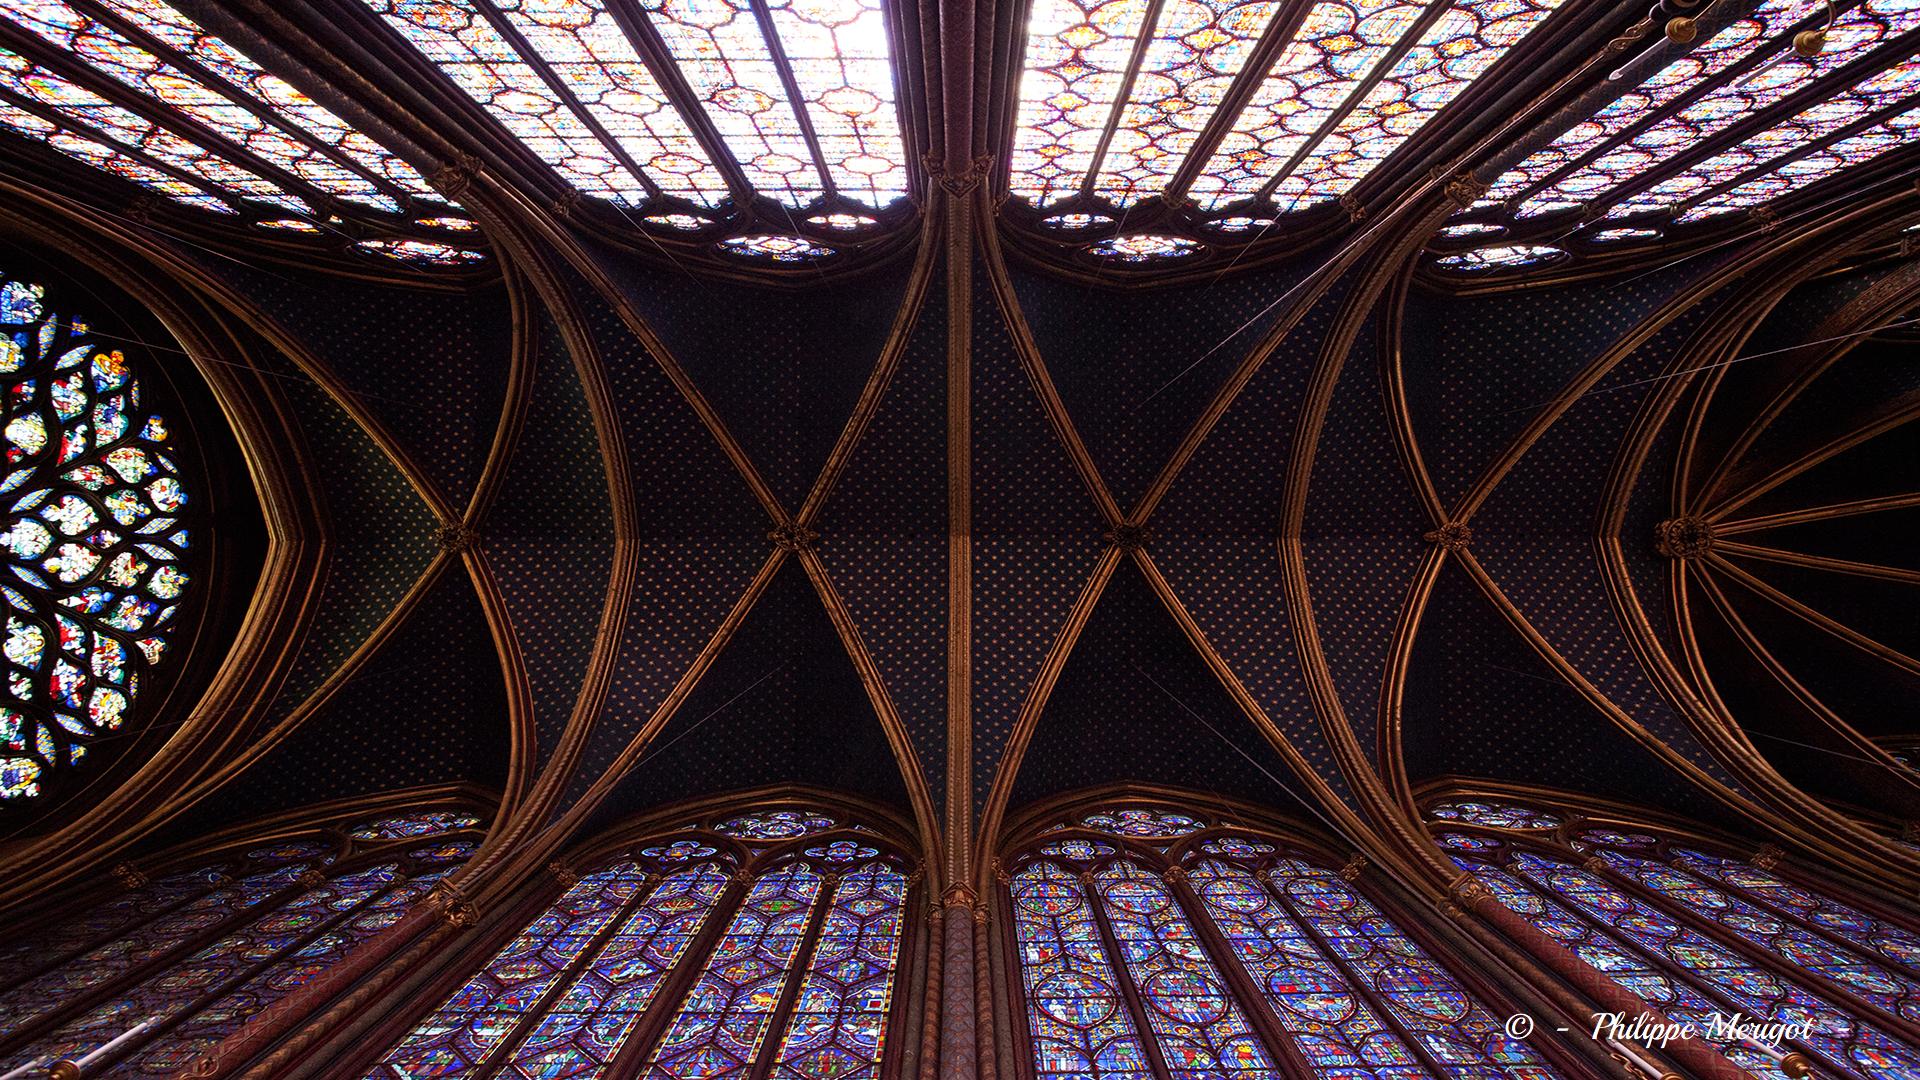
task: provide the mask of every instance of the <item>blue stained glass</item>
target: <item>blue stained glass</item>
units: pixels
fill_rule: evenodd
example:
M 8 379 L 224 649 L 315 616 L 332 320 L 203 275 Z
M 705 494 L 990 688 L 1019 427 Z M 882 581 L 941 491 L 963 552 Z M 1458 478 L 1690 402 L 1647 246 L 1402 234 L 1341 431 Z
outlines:
M 644 1075 L 651 1080 L 690 1080 L 730 1075 L 754 1063 L 758 1055 L 824 882 L 819 872 L 802 862 L 771 870 L 755 882 L 652 1055 Z
M 1187 815 L 1165 811 L 1136 808 L 1090 814 L 1083 818 L 1080 823 L 1085 828 L 1101 830 L 1122 836 L 1141 838 L 1173 838 L 1197 831 L 1203 827 L 1203 822 Z
M 1472 800 L 1449 800 L 1436 804 L 1428 809 L 1427 813 L 1430 818 L 1498 828 L 1533 830 L 1551 830 L 1562 824 L 1563 819 L 1556 815 L 1531 808 L 1497 801 L 1476 799 Z
M 1910 969 L 1920 966 L 1920 935 L 1826 896 L 1819 895 L 1749 863 L 1684 846 L 1673 851 L 1675 865 L 1726 886 L 1782 914 L 1795 917 Z
M 392 815 L 354 826 L 347 832 L 351 838 L 364 841 L 389 840 L 419 837 L 460 829 L 473 828 L 480 824 L 480 817 L 468 811 L 436 810 Z
M 1345 972 L 1326 956 L 1316 941 L 1268 888 L 1249 872 L 1228 862 L 1203 860 L 1190 871 L 1190 883 L 1255 985 L 1265 994 L 1271 1011 L 1309 1064 L 1323 1075 L 1339 1075 L 1335 1070 L 1367 1066 L 1379 1080 L 1409 1080 L 1428 1077 L 1418 1058 L 1354 988 Z
M 1802 1042 L 1825 1057 L 1829 1065 L 1859 1077 L 1890 1080 L 1920 1075 L 1920 1055 L 1879 1029 L 1799 984 L 1759 967 L 1719 943 L 1677 923 L 1674 919 L 1578 867 L 1526 851 L 1514 854 L 1514 866 L 1529 879 L 1561 896 L 1592 918 L 1600 919 L 1634 944 L 1690 972 L 1740 1010 L 1778 1022 L 1809 1021 L 1811 1029 Z
M 770 1076 L 778 1080 L 875 1080 L 880 1074 L 888 1016 L 904 922 L 905 876 L 885 864 L 869 863 L 840 879 Z
M 1165 881 L 1130 863 L 1118 863 L 1099 871 L 1095 884 L 1115 940 L 1138 990 L 1149 1024 L 1172 1077 L 1189 1080 L 1216 1077 L 1271 1075 L 1275 1066 L 1196 937 Z
M 1043 862 L 1017 871 L 1010 886 L 1014 908 L 1014 923 L 1037 1075 L 1044 1077 L 1084 1077 L 1093 1080 L 1153 1080 L 1137 1033 L 1122 1004 L 1112 960 L 1108 957 L 1085 892 L 1077 878 L 1057 865 Z
M 563 1075 L 584 1080 L 601 1076 L 672 970 L 707 920 L 730 879 L 724 867 L 709 863 L 690 866 L 661 880 L 624 921 L 514 1052 L 502 1075 L 533 1080 Z
M 569 965 L 642 887 L 646 874 L 634 863 L 623 863 L 583 877 L 434 1012 L 425 1018 L 367 1074 L 369 1080 L 400 1080 L 421 1075 L 436 1075 L 473 1069 L 503 1043 L 529 1009 L 533 1008 Z

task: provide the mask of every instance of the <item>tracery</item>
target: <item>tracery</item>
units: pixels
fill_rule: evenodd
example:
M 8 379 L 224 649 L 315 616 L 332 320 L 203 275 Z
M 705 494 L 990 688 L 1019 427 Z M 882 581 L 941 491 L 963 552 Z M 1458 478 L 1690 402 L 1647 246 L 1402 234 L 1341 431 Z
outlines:
M 832 810 L 798 807 L 720 813 L 615 846 L 550 901 L 489 960 L 371 1067 L 369 1079 L 461 1072 L 518 1077 L 601 1077 L 613 1069 L 646 1077 L 739 1076 L 875 1078 L 899 1043 L 898 970 L 905 945 L 914 875 L 898 844 Z
M 398 812 L 276 828 L 266 837 L 224 843 L 207 855 L 177 858 L 151 874 L 128 867 L 121 875 L 126 891 L 63 918 L 16 930 L 0 947 L 0 1014 L 10 1019 L 0 1043 L 0 1072 L 75 1060 L 111 1044 L 112 1050 L 87 1062 L 88 1077 L 172 1076 L 259 1011 L 288 995 L 400 918 L 474 853 L 482 818 L 465 809 Z
M 191 585 L 193 510 L 177 456 L 182 450 L 167 420 L 153 409 L 154 394 L 143 401 L 141 375 L 152 360 L 138 347 L 98 328 L 70 309 L 60 291 L 0 271 L 0 371 L 9 379 L 0 428 L 7 462 L 0 491 L 9 501 L 3 534 L 7 577 L 0 590 L 6 608 L 5 699 L 0 704 L 0 802 L 29 800 L 82 761 L 97 740 L 129 727 L 143 680 L 150 680 L 172 646 L 179 611 Z
M 1006 887 L 1022 1007 L 1016 1021 L 1031 1048 L 1033 1075 L 1173 1080 L 1182 1077 L 1272 1075 L 1550 1078 L 1561 1073 L 1533 1048 L 1506 1035 L 1492 1011 L 1365 891 L 1297 842 L 1193 810 L 1127 804 L 1081 811 L 1016 844 L 1006 860 Z
M 1756 1075 L 1777 1072 L 1785 1055 L 1798 1052 L 1832 1075 L 1870 1079 L 1913 1076 L 1920 1067 L 1913 1022 L 1920 1013 L 1920 932 L 1856 899 L 1840 900 L 1772 865 L 1778 855 L 1742 859 L 1661 830 L 1582 817 L 1489 799 L 1439 801 L 1428 808 L 1436 839 L 1458 865 L 1491 889 L 1499 900 L 1672 1019 L 1691 1023 L 1724 1054 Z M 1767 1021 L 1810 1024 L 1802 1037 L 1772 1040 L 1726 1029 L 1715 1020 L 1737 1013 Z

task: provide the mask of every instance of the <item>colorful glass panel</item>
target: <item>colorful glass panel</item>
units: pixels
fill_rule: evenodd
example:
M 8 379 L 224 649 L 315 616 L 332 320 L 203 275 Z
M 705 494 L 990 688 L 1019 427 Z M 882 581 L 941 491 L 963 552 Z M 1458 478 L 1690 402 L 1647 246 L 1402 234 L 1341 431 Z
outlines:
M 1614 205 L 1607 216 L 1616 217 L 1644 211 L 1666 209 L 1700 195 L 1751 170 L 1827 140 L 1892 101 L 1920 90 L 1920 59 L 1911 59 L 1842 91 L 1771 128 L 1751 136 L 1661 182 Z
M 516 1049 L 502 1074 L 532 1080 L 563 1076 L 586 1080 L 602 1076 L 673 968 L 705 924 L 730 879 L 725 868 L 709 863 L 692 866 L 663 878 L 630 913 Z
M 1920 969 L 1920 935 L 1841 902 L 1801 887 L 1746 862 L 1685 847 L 1673 849 L 1674 865 L 1716 882 L 1782 915 L 1801 920 L 1908 969 Z
M 803 206 L 824 192 L 823 181 L 802 132 L 794 101 L 790 100 L 750 0 L 639 0 L 639 4 L 752 186 L 788 206 Z
M 1500 847 L 1500 842 L 1457 834 L 1443 834 L 1437 838 L 1444 847 L 1476 855 L 1454 854 L 1455 863 L 1475 875 L 1504 906 L 1527 919 L 1528 923 L 1567 947 L 1584 961 L 1676 1023 L 1691 1023 L 1712 1046 L 1738 1065 L 1760 1077 L 1776 1071 L 1774 1059 L 1745 1043 L 1714 1035 L 1713 1020 L 1727 1012 L 1720 1003 L 1704 995 L 1687 979 L 1674 977 L 1664 966 L 1655 964 L 1592 921 L 1504 870 L 1480 859 L 1479 852 Z
M 1458 0 L 1363 100 L 1314 146 L 1308 157 L 1286 176 L 1274 196 L 1282 205 L 1309 204 L 1343 195 L 1493 65 L 1558 7 L 1561 0 Z
M 1337 1077 L 1343 1069 L 1367 1068 L 1379 1080 L 1424 1080 L 1429 1075 L 1406 1043 L 1381 1019 L 1363 995 L 1356 992 L 1348 975 L 1325 954 L 1316 941 L 1266 886 L 1243 868 L 1217 860 L 1203 860 L 1190 871 L 1190 882 L 1251 980 L 1265 994 L 1272 1013 L 1317 1075 Z
M 691 1080 L 732 1075 L 756 1062 L 789 973 L 796 961 L 809 919 L 822 891 L 823 879 L 819 872 L 802 862 L 769 871 L 754 883 L 653 1054 L 644 1074 L 650 1080 Z
M 1566 257 L 1565 249 L 1543 244 L 1517 244 L 1483 248 L 1441 256 L 1434 261 L 1436 265 L 1455 272 L 1486 272 L 1545 264 L 1562 260 Z
M 150 969 L 139 981 L 12 1054 L 3 1065 L 9 1070 L 46 1056 L 57 1058 L 80 1057 L 149 1017 L 164 1021 L 190 1015 L 209 994 L 215 998 L 238 985 L 262 962 L 273 960 L 303 945 L 341 916 L 398 880 L 398 867 L 388 864 L 350 874 L 305 891 L 255 918 L 241 920 L 236 927 L 185 956 Z
M 1787 963 L 1828 978 L 1854 996 L 1907 1019 L 1920 1018 L 1920 982 L 1872 961 L 1849 949 L 1715 887 L 1702 878 L 1649 859 L 1618 851 L 1602 850 L 1601 856 L 1614 870 Z
M 767 0 L 770 17 L 792 72 L 831 180 L 839 193 L 876 209 L 893 203 L 907 195 L 907 168 L 891 69 L 886 17 L 880 0 Z
M 592 117 L 661 190 L 705 206 L 715 206 L 728 195 L 724 179 L 636 51 L 602 0 L 496 0 L 496 6 Z
M 360 250 L 417 264 L 456 267 L 485 261 L 487 254 L 483 251 L 424 240 L 392 238 L 376 238 L 356 242 L 354 246 Z
M 167 196 L 184 204 L 219 213 L 234 213 L 233 208 L 202 186 L 153 167 L 72 128 L 57 124 L 0 97 L 0 127 L 50 147 L 73 158 Z
M 1391 1011 L 1403 1028 L 1417 1038 L 1430 1056 L 1444 1066 L 1519 1080 L 1545 1080 L 1556 1075 L 1533 1049 L 1508 1035 L 1499 1020 L 1463 990 L 1458 982 L 1337 873 L 1291 858 L 1278 860 L 1269 871 L 1271 885 L 1309 929 L 1325 942 L 1325 950 L 1344 964 Z
M 213 887 L 220 870 L 203 868 L 162 877 L 113 899 L 95 905 L 60 922 L 36 930 L 31 936 L 18 937 L 0 946 L 0 987 L 7 987 L 59 960 L 127 934 L 131 927 L 164 914 Z
M 367 1075 L 369 1080 L 405 1080 L 412 1077 L 470 1071 L 499 1049 L 524 1016 L 541 1002 L 563 972 L 643 887 L 646 874 L 634 863 L 623 863 L 583 877 L 398 1044 Z
M 1858 133 L 1833 141 L 1830 145 L 1788 159 L 1760 175 L 1700 199 L 1678 216 L 1678 221 L 1687 222 L 1761 205 L 1851 168 L 1865 164 L 1894 149 L 1911 144 L 1920 134 L 1920 107 L 1891 116 Z
M 283 947 L 275 958 L 222 996 L 195 1010 L 191 1018 L 147 1045 L 114 1072 L 161 1077 L 180 1076 L 193 1061 L 243 1025 L 249 1017 L 268 1008 L 339 961 L 353 949 L 399 921 L 409 907 L 425 898 L 433 882 L 455 868 L 449 865 L 402 882 L 371 899 L 367 899 L 386 877 L 378 872 L 341 879 L 325 906 L 341 914 L 332 917 L 324 932 L 296 948 Z
M 1875 1080 L 1920 1075 L 1920 1054 L 1799 983 L 1762 967 L 1580 867 L 1529 852 L 1518 852 L 1513 856 L 1516 871 L 1661 960 L 1693 975 L 1735 1008 L 1776 1023 L 1807 1022 L 1811 1030 L 1800 1040 L 1846 1074 Z
M 1096 812 L 1083 817 L 1080 822 L 1082 827 L 1105 831 L 1121 836 L 1141 838 L 1174 838 L 1195 832 L 1204 827 L 1201 821 L 1191 816 L 1163 810 L 1131 808 L 1115 811 Z
M 443 200 L 414 168 L 279 77 L 268 72 L 238 50 L 204 30 L 162 0 L 99 0 L 104 6 L 134 23 L 143 31 L 188 56 L 238 91 L 245 93 L 317 140 L 347 155 L 367 169 L 415 197 L 437 203 Z
M 1089 246 L 1088 251 L 1098 257 L 1126 263 L 1144 263 L 1175 259 L 1195 254 L 1201 249 L 1201 245 L 1187 238 L 1152 234 L 1142 234 L 1102 240 Z
M 721 252 L 745 258 L 784 263 L 800 263 L 811 262 L 833 255 L 836 249 L 797 237 L 772 234 L 730 238 L 719 243 Z
M 1191 928 L 1166 882 L 1130 862 L 1110 865 L 1096 875 L 1095 887 L 1113 936 L 1138 992 L 1144 1012 L 1170 1076 L 1176 1080 L 1202 1080 L 1206 1078 L 1272 1076 L 1275 1066 Z
M 451 810 L 435 810 L 391 815 L 353 826 L 347 833 L 351 838 L 364 841 L 384 841 L 413 838 L 457 830 L 477 827 L 481 820 L 477 815 L 467 811 Z
M 329 195 L 384 211 L 398 211 L 398 204 L 368 178 L 248 107 L 235 91 L 205 83 L 95 19 L 82 15 L 60 0 L 11 0 L 1 11 L 9 19 L 123 85 L 200 124 L 271 165 L 297 177 Z
M 1871 0 L 1838 14 L 1823 52 L 1811 58 L 1792 53 L 1787 42 L 1776 41 L 1767 46 L 1769 59 L 1747 76 L 1726 82 L 1525 199 L 1516 210 L 1522 216 L 1538 214 L 1604 196 L 1609 191 L 1630 185 L 1655 167 L 1755 113 L 1817 83 L 1844 66 L 1863 57 L 1888 38 L 1920 26 L 1920 4 L 1910 0 Z M 1636 209 L 1654 209 L 1666 204 L 1663 198 L 1644 197 L 1632 205 Z M 1624 205 L 1610 201 L 1610 210 Z
M 279 185 L 168 130 L 11 51 L 0 48 L 0 90 L 19 99 L 12 104 L 31 103 L 52 111 L 88 142 L 96 138 L 144 156 L 162 167 L 173 169 L 228 195 L 253 199 L 300 214 L 311 214 L 311 208 L 302 200 L 282 190 Z M 115 170 L 131 179 L 140 179 L 126 170 Z
M 1070 1077 L 1092 1080 L 1152 1080 L 1144 1049 L 1121 999 L 1116 976 L 1083 887 L 1074 875 L 1055 864 L 1042 862 L 1017 871 L 1010 885 L 1017 943 L 1036 1075 L 1043 1078 Z
M 793 839 L 821 832 L 834 827 L 836 820 L 823 814 L 803 811 L 770 811 L 739 816 L 720 823 L 714 829 L 719 833 L 742 840 L 767 842 Z
M 1164 190 L 1246 62 L 1280 4 L 1274 0 L 1166 0 L 1152 30 L 1152 38 L 1102 162 L 1094 190 L 1122 208 Z
M 179 603 L 189 586 L 187 534 L 179 518 L 188 500 L 165 420 L 143 407 L 135 364 L 116 342 L 47 304 L 44 287 L 0 275 L 0 371 L 7 379 L 0 425 L 6 468 L 0 491 L 8 500 L 0 551 L 7 574 L 4 654 L 8 688 L 0 704 L 0 801 L 38 795 L 42 777 L 79 761 L 95 739 L 125 727 L 142 683 L 168 648 Z
M 1017 129 L 1010 165 L 1010 192 L 1042 207 L 1077 193 L 1093 164 L 1094 153 L 1121 91 L 1127 65 L 1147 11 L 1146 0 L 1034 0 L 1028 21 L 1024 72 L 1020 81 Z
M 770 1075 L 776 1080 L 878 1080 L 885 1048 L 885 1036 L 902 936 L 907 878 L 897 870 L 881 863 L 869 863 L 840 878 Z
M 1433 806 L 1426 811 L 1430 818 L 1498 828 L 1536 830 L 1551 830 L 1562 824 L 1564 820 L 1557 815 L 1517 805 L 1486 800 L 1450 800 Z
M 1643 122 L 1683 94 L 1698 87 L 1800 21 L 1824 9 L 1823 0 L 1764 0 L 1749 17 L 1735 21 L 1695 48 L 1664 66 L 1637 86 L 1601 108 L 1499 178 L 1486 195 L 1491 200 L 1506 200 L 1544 181 L 1573 162 Z
M 1300 156 L 1316 132 L 1326 124 L 1414 24 L 1428 4 L 1403 0 L 1325 0 L 1314 5 L 1190 188 L 1190 194 L 1204 211 L 1258 195 L 1279 171 Z
M 643 182 L 629 171 L 537 72 L 467 0 L 362 0 L 365 4 L 441 70 L 450 80 L 569 183 L 585 193 L 631 206 L 649 197 Z

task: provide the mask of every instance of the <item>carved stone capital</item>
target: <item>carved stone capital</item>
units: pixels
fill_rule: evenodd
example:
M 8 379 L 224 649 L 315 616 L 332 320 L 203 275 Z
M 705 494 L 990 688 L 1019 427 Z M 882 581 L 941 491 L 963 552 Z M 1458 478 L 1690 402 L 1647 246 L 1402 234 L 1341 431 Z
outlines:
M 578 211 L 584 200 L 584 194 L 577 189 L 570 188 L 550 204 L 550 211 L 554 217 L 564 221 L 572 219 Z
M 1612 868 L 1603 858 L 1596 856 L 1589 856 L 1582 861 L 1581 866 L 1591 873 L 1598 875 L 1606 873 Z
M 1364 854 L 1356 852 L 1347 861 L 1339 871 L 1339 876 L 1345 881 L 1351 883 L 1357 881 L 1362 875 L 1369 864 L 1369 861 Z
M 1683 516 L 1662 521 L 1655 526 L 1655 545 L 1658 552 L 1665 557 L 1684 560 L 1704 557 L 1714 548 L 1715 531 L 1712 523 L 1698 516 Z
M 976 926 L 985 926 L 989 920 L 990 912 L 989 906 L 984 903 L 977 903 L 972 906 L 971 912 L 973 921 Z
M 315 868 L 307 868 L 300 873 L 295 880 L 297 884 L 307 889 L 314 889 L 326 884 L 329 879 L 326 874 Z
M 1144 549 L 1151 541 L 1151 529 L 1143 524 L 1121 523 L 1113 526 L 1104 533 L 1104 539 L 1110 544 L 1122 550 L 1131 551 Z
M 1751 208 L 1748 212 L 1748 216 L 1759 225 L 1759 230 L 1762 235 L 1770 234 L 1778 228 L 1779 222 L 1777 214 L 1769 207 L 1762 205 Z
M 162 204 L 160 199 L 151 195 L 139 195 L 130 200 L 123 215 L 130 220 L 142 224 L 149 224 Z
M 958 169 L 948 169 L 944 160 L 930 155 L 922 159 L 930 175 L 949 194 L 956 197 L 968 195 L 977 188 L 990 172 L 993 160 L 991 155 L 980 155 Z
M 579 878 L 577 871 L 572 867 L 563 861 L 555 860 L 548 864 L 547 869 L 551 876 L 565 888 L 570 888 L 578 882 Z
M 477 922 L 478 910 L 472 900 L 456 885 L 444 879 L 432 885 L 426 901 L 435 906 L 446 923 L 456 929 L 465 929 Z
M 819 534 L 814 530 L 791 523 L 776 526 L 767 533 L 768 539 L 777 547 L 784 551 L 795 552 L 810 550 L 819 538 Z
M 1445 550 L 1457 552 L 1465 550 L 1471 542 L 1473 534 L 1470 526 L 1464 522 L 1455 521 L 1446 523 L 1423 534 L 1424 540 Z
M 1337 202 L 1345 212 L 1350 223 L 1358 223 L 1367 219 L 1368 211 L 1364 204 L 1349 192 L 1340 194 Z
M 1012 876 L 1001 859 L 995 858 L 992 862 L 991 867 L 995 878 L 1003 887 L 1011 884 Z
M 1186 880 L 1188 876 L 1184 868 L 1177 866 L 1169 866 L 1162 873 L 1163 879 L 1169 882 L 1181 882 Z
M 427 178 L 434 190 L 448 199 L 459 199 L 468 191 L 482 168 L 480 160 L 470 154 L 461 153 L 431 172 Z
M 1454 879 L 1449 886 L 1449 899 L 1459 908 L 1465 911 L 1472 911 L 1482 904 L 1494 901 L 1494 896 L 1489 887 L 1471 874 L 1463 872 L 1460 876 Z
M 1471 208 L 1483 198 L 1489 190 L 1489 185 L 1475 178 L 1472 173 L 1463 171 L 1452 178 L 1444 185 L 1443 191 L 1448 201 L 1463 210 Z
M 1781 848 L 1772 843 L 1766 843 L 1757 849 L 1749 861 L 1756 867 L 1764 871 L 1771 871 L 1777 867 L 1785 854 Z
M 977 897 L 973 890 L 965 884 L 953 884 L 943 894 L 941 900 L 942 905 L 947 908 L 972 908 L 976 902 Z
M 110 872 L 119 883 L 128 890 L 138 889 L 148 884 L 149 879 L 146 874 L 128 862 L 122 862 L 112 867 Z

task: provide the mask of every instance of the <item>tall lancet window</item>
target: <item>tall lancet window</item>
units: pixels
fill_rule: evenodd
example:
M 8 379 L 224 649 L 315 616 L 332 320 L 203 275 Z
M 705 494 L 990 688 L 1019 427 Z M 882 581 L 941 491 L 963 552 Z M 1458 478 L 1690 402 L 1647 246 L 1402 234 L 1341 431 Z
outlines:
M 448 1075 L 509 1078 L 598 1077 L 881 1080 L 894 1074 L 904 1017 L 897 984 L 915 878 L 899 844 L 830 812 L 795 807 L 722 815 L 611 850 L 556 895 L 541 899 L 519 931 L 365 1074 L 381 1080 Z
M 1079 814 L 1015 845 L 1006 863 L 1006 889 L 1022 1002 L 1015 1023 L 1024 1029 L 1033 1079 L 1160 1080 L 1387 1077 L 1546 1080 L 1562 1075 L 1538 1050 L 1503 1033 L 1498 1012 L 1479 1001 L 1414 935 L 1327 860 L 1281 837 L 1221 822 L 1199 812 L 1131 806 Z
M 1674 1021 L 1691 1023 L 1732 1060 L 1760 1076 L 1778 1074 L 1782 1057 L 1796 1052 L 1812 1063 L 1818 1075 L 1872 1080 L 1920 1077 L 1920 939 L 1915 928 L 1861 896 L 1839 900 L 1782 866 L 1771 851 L 1749 860 L 1639 824 L 1583 819 L 1571 814 L 1478 799 L 1442 801 L 1428 808 L 1436 838 L 1458 864 L 1491 888 L 1497 898 Z M 1765 1023 L 1805 1025 L 1805 1034 L 1773 1039 Z M 1733 1030 L 1712 1021 L 1737 1014 L 1762 1024 Z
M 0 1074 L 43 1076 L 58 1060 L 84 1061 L 87 1077 L 169 1077 L 181 1075 L 195 1058 L 404 915 L 434 884 L 464 863 L 477 845 L 479 817 L 463 810 L 391 813 L 332 824 L 274 829 L 252 841 L 223 845 L 215 854 L 163 862 L 152 872 L 124 865 L 100 887 L 110 892 L 93 903 L 63 902 L 47 920 L 25 923 L 0 946 Z

